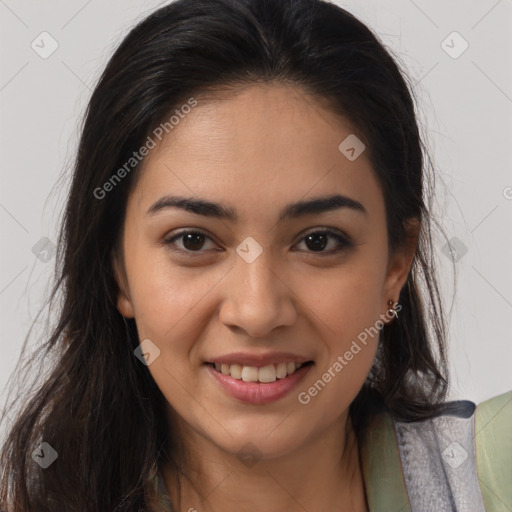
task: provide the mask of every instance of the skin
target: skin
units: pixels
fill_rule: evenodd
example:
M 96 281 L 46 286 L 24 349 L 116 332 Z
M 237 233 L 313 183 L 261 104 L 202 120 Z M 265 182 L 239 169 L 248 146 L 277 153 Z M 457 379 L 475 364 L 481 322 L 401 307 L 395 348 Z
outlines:
M 297 392 L 308 390 L 365 329 L 371 326 L 389 310 L 388 299 L 396 300 L 410 270 L 416 241 L 389 256 L 384 199 L 377 178 L 365 154 L 350 162 L 337 147 L 353 131 L 347 121 L 332 113 L 324 102 L 291 85 L 251 85 L 228 93 L 219 91 L 198 99 L 198 104 L 145 159 L 142 172 L 128 200 L 122 243 L 123 261 L 114 262 L 119 285 L 118 310 L 127 318 L 135 317 L 140 339 L 150 339 L 162 352 L 147 368 L 168 401 L 168 428 L 184 447 L 181 510 L 276 512 L 302 510 L 367 510 L 357 442 L 348 421 L 348 409 L 369 373 L 379 340 L 376 335 L 306 406 L 297 401 Z M 227 395 L 213 380 L 203 363 L 216 356 L 240 350 L 254 352 L 291 351 L 315 362 L 299 386 L 283 398 L 266 405 L 244 404 Z M 147 216 L 150 206 L 165 194 L 199 197 L 233 207 L 239 215 L 238 222 L 208 218 L 172 207 Z M 278 222 L 278 213 L 288 203 L 330 195 L 337 192 L 363 203 L 368 215 L 344 208 Z M 304 240 L 306 234 L 328 228 L 343 230 L 353 244 L 329 255 L 339 244 L 331 237 L 322 254 Z M 202 230 L 210 237 L 193 253 L 182 237 L 174 241 L 175 252 L 163 241 L 184 228 Z M 250 235 L 264 250 L 254 262 L 248 264 L 235 250 Z M 237 452 L 249 442 L 259 450 L 257 463 L 249 468 L 238 459 Z M 177 499 L 176 482 L 169 465 L 161 467 L 171 499 Z M 412 235 L 417 234 L 417 226 L 411 225 Z

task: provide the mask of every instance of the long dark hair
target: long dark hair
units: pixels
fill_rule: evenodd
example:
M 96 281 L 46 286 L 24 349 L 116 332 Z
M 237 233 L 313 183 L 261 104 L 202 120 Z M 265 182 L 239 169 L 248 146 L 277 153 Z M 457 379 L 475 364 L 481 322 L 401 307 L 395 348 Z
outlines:
M 113 178 L 160 124 L 194 96 L 212 89 L 260 83 L 287 83 L 327 101 L 333 111 L 348 119 L 365 144 L 385 199 L 389 244 L 392 251 L 408 240 L 404 224 L 410 217 L 421 220 L 421 231 L 412 267 L 398 300 L 402 307 L 399 318 L 382 329 L 376 360 L 365 384 L 350 407 L 350 417 L 359 436 L 369 416 L 383 407 L 397 418 L 420 419 L 436 413 L 445 399 L 447 390 L 444 314 L 436 280 L 432 230 L 437 224 L 431 211 L 434 182 L 433 167 L 419 133 L 412 87 L 395 59 L 369 28 L 344 9 L 320 0 L 179 0 L 157 10 L 133 28 L 111 57 L 92 95 L 84 119 L 77 156 L 58 243 L 55 282 L 45 306 L 55 309 L 58 320 L 47 339 L 29 359 L 47 369 L 26 394 L 4 409 L 3 421 L 16 403 L 20 406 L 10 427 L 1 454 L 0 500 L 3 512 L 143 510 L 148 479 L 171 439 L 164 412 L 165 399 L 148 371 L 132 353 L 139 343 L 134 319 L 125 322 L 116 307 L 118 287 L 113 275 L 113 260 L 118 252 L 128 193 L 134 187 L 139 162 L 117 179 Z M 44 469 L 31 456 L 44 441 L 58 453 L 57 462 Z

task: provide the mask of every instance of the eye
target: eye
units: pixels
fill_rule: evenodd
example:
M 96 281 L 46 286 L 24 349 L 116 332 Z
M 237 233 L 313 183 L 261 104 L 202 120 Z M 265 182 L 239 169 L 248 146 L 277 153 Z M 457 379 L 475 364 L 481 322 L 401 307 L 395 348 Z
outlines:
M 310 252 L 328 255 L 339 252 L 343 249 L 352 246 L 348 238 L 340 233 L 326 229 L 309 232 L 302 239 L 306 245 Z M 164 243 L 172 250 L 195 256 L 193 253 L 197 253 L 206 252 L 207 248 L 203 251 L 206 241 L 210 241 L 213 245 L 210 249 L 219 249 L 210 236 L 204 232 L 199 230 L 184 230 L 164 240 Z M 329 244 L 329 239 L 337 241 L 332 250 L 324 250 Z
M 320 253 L 322 255 L 328 255 L 339 252 L 345 248 L 352 246 L 347 237 L 337 232 L 325 229 L 327 230 L 318 230 L 307 233 L 302 239 L 310 251 L 306 252 Z M 328 250 L 324 250 L 329 244 L 329 238 L 339 242 L 334 245 L 334 249 Z
M 170 247 L 170 249 L 189 254 L 196 252 L 196 253 L 205 252 L 200 250 L 205 245 L 205 240 L 209 240 L 213 242 L 212 238 L 202 231 L 196 230 L 184 230 L 164 240 L 164 243 Z M 181 241 L 181 247 L 176 245 L 176 241 Z M 213 243 L 214 248 L 217 247 L 215 243 Z

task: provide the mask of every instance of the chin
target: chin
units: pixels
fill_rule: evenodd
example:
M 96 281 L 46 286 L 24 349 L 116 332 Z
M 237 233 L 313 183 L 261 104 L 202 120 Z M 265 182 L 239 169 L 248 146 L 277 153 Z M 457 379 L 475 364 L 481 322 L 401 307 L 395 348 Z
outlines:
M 269 460 L 281 457 L 300 449 L 306 441 L 305 433 L 303 428 L 299 430 L 298 427 L 290 428 L 290 425 L 275 426 L 263 420 L 261 421 L 248 421 L 245 425 L 238 422 L 236 428 L 228 424 L 224 425 L 227 431 L 223 429 L 214 438 L 210 437 L 210 441 L 218 446 L 218 448 L 238 458 L 243 462 L 245 458 L 257 460 Z M 301 438 L 297 437 L 297 432 L 301 432 Z M 232 433 L 231 437 L 227 432 Z M 279 425 L 278 421 L 275 425 Z

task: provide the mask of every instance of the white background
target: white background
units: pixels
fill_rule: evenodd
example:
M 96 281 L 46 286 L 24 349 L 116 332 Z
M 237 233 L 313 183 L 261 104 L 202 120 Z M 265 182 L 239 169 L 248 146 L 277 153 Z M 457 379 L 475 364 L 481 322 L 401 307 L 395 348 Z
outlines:
M 436 251 L 440 256 L 443 293 L 450 324 L 449 351 L 451 374 L 450 399 L 467 399 L 478 402 L 512 389 L 512 270 L 512 44 L 512 0 L 455 1 L 431 0 L 360 1 L 337 2 L 369 25 L 398 57 L 409 73 L 420 102 L 421 122 L 438 171 L 437 212 L 449 238 L 457 237 L 468 250 L 457 263 L 457 283 L 454 295 L 453 274 L 449 260 L 443 254 L 443 241 L 439 239 Z M 0 280 L 0 396 L 17 360 L 27 331 L 39 310 L 56 259 L 43 263 L 32 253 L 32 247 L 44 236 L 56 242 L 57 225 L 64 203 L 81 117 L 94 84 L 112 51 L 131 27 L 163 2 L 135 0 L 65 0 L 0 0 L 1 47 L 0 94 L 0 136 L 1 158 L 0 223 L 2 245 Z M 45 60 L 30 47 L 44 30 L 58 42 L 58 49 Z M 442 41 L 458 50 L 462 41 L 448 37 L 455 30 L 468 42 L 469 48 L 456 59 L 444 52 Z M 35 326 L 34 342 L 44 335 L 41 321 Z

